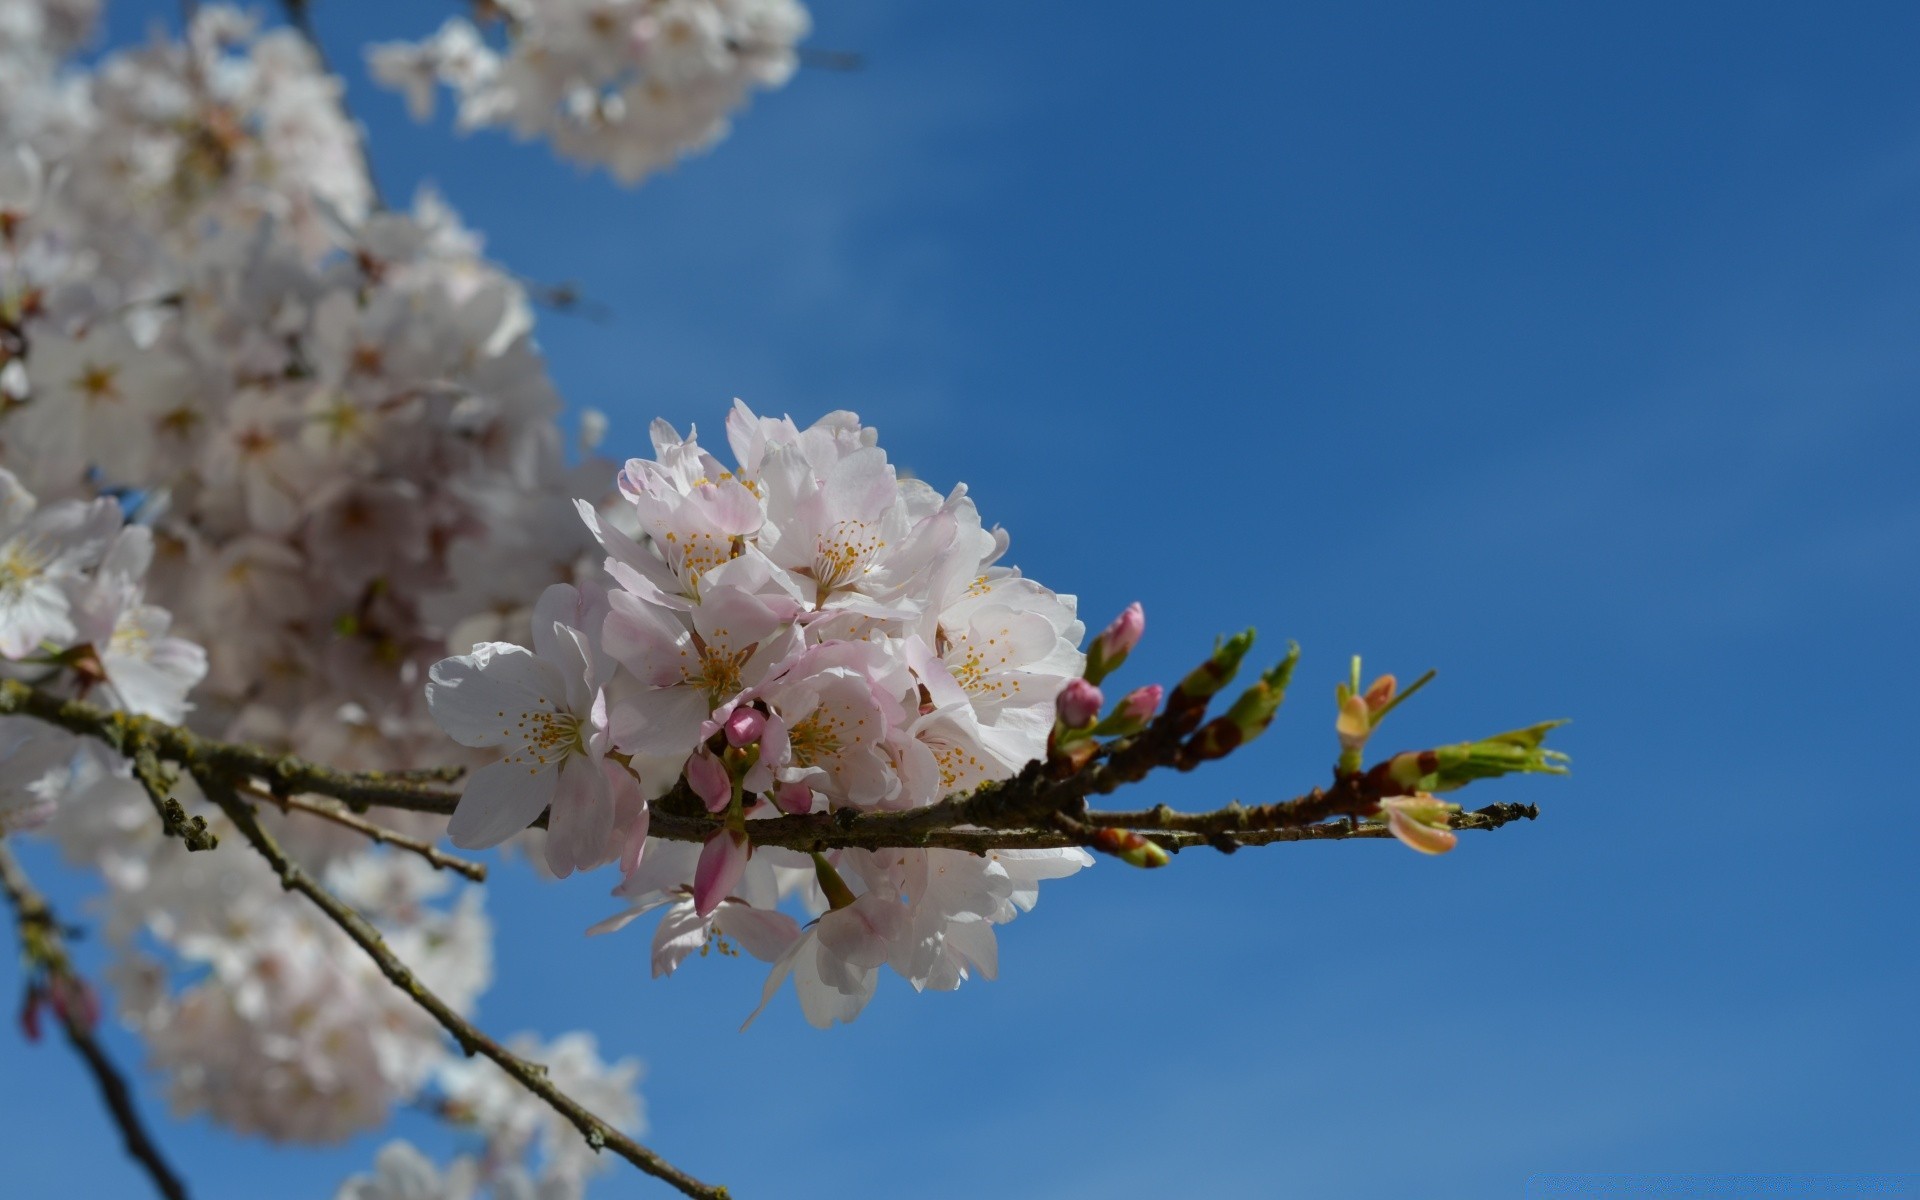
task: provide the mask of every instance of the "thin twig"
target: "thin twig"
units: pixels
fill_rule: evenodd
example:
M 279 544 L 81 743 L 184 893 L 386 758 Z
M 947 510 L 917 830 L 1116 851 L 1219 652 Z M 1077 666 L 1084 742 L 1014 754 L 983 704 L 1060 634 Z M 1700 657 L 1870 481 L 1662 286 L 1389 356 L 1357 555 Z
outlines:
M 1300 826 L 1265 828 L 1214 834 L 1181 830 L 1159 830 L 1149 824 L 1133 828 L 1171 852 L 1210 846 L 1222 850 L 1293 842 L 1391 838 L 1387 825 L 1380 822 L 1322 822 Z M 1085 845 L 1085 839 L 1072 837 L 1056 828 L 944 829 L 917 834 L 911 842 L 890 842 L 892 849 L 906 844 L 919 848 L 960 850 L 985 855 L 997 850 L 1056 849 Z M 1451 827 L 1456 830 L 1494 830 L 1519 819 L 1537 819 L 1539 809 L 1533 805 L 1496 804 L 1452 815 Z M 649 835 L 676 841 L 701 841 L 720 826 L 694 818 L 657 814 L 652 817 Z M 762 838 L 762 829 L 775 821 L 755 819 L 746 826 L 756 845 L 780 845 L 805 852 L 846 847 L 846 840 L 823 834 L 815 845 L 783 834 L 771 842 Z M 1088 817 L 1102 817 L 1107 814 L 1093 813 Z
M 476 882 L 485 882 L 488 870 L 481 864 L 444 853 L 429 843 L 369 821 L 343 809 L 297 796 L 279 795 L 251 783 L 240 785 L 238 790 L 253 797 L 273 803 L 284 811 L 305 813 L 357 832 L 378 844 L 390 845 L 416 854 L 438 869 L 455 871 Z
M 513 1054 L 467 1020 L 422 983 L 392 951 L 371 924 L 292 861 L 257 820 L 254 811 L 233 786 L 212 768 L 195 769 L 195 777 L 209 798 L 224 811 L 243 837 L 267 860 L 286 890 L 298 892 L 314 903 L 367 954 L 386 977 L 429 1014 L 457 1041 L 465 1055 L 483 1054 L 572 1123 L 594 1149 L 609 1148 L 645 1172 L 700 1200 L 728 1200 L 726 1188 L 703 1182 L 683 1172 L 651 1150 L 613 1127 L 551 1083 L 544 1067 Z
M 64 995 L 64 1001 L 52 1005 L 67 1039 L 85 1063 L 115 1124 L 120 1128 L 127 1152 L 144 1170 L 160 1194 L 168 1200 L 187 1200 L 188 1192 L 151 1137 L 137 1111 L 128 1082 L 97 1041 L 78 999 L 91 994 L 86 982 L 72 969 L 58 919 L 0 838 L 0 883 L 14 910 L 18 934 L 28 962 L 46 975 L 48 984 Z

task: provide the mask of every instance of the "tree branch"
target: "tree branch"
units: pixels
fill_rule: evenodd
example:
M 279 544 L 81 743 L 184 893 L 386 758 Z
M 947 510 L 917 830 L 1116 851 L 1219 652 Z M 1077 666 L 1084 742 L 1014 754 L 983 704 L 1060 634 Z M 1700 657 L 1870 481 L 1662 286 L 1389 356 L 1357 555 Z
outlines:
M 309 899 L 375 962 L 380 971 L 451 1034 L 466 1055 L 483 1054 L 569 1121 L 596 1150 L 608 1147 L 639 1169 L 700 1200 L 727 1200 L 727 1189 L 695 1179 L 618 1130 L 552 1084 L 544 1067 L 517 1056 L 473 1025 L 427 987 L 385 943 L 378 931 L 348 904 L 338 898 L 289 858 L 270 834 L 259 823 L 251 806 L 216 768 L 195 768 L 194 776 L 208 796 L 228 816 L 243 837 L 267 860 L 286 890 L 297 892 Z
M 1246 845 L 1383 836 L 1368 826 L 1324 825 L 1332 817 L 1368 815 L 1380 797 L 1365 785 L 1366 776 L 1351 776 L 1283 802 L 1249 807 L 1236 803 L 1205 813 L 1180 813 L 1163 805 L 1135 812 L 1085 810 L 1086 797 L 1110 792 L 1159 768 L 1190 769 L 1193 764 L 1181 726 L 1191 729 L 1197 718 L 1170 712 L 1138 736 L 1097 746 L 1092 758 L 1072 769 L 1057 761 L 1033 764 L 1013 778 L 918 809 L 896 812 L 841 812 L 753 820 L 749 827 L 754 843 L 808 852 L 842 848 L 947 848 L 983 853 L 996 849 L 1055 848 L 1083 844 L 1052 826 L 1051 814 L 1062 811 L 1087 826 L 1135 829 L 1172 851 L 1203 845 Z M 375 806 L 442 815 L 451 814 L 460 799 L 459 790 L 420 780 L 421 772 L 344 772 L 257 748 L 208 740 L 181 728 L 49 695 L 19 681 L 0 681 L 0 714 L 29 715 L 103 742 L 124 753 L 139 752 L 242 785 L 251 778 L 268 794 L 310 793 L 332 797 L 357 810 Z M 703 841 L 724 826 L 682 784 L 656 803 L 649 833 L 666 840 Z M 1515 818 L 1511 814 L 1495 820 L 1484 814 L 1521 812 L 1521 806 L 1497 805 L 1454 818 L 1457 829 L 1495 829 Z
M 295 796 L 277 795 L 250 782 L 239 786 L 238 790 L 255 798 L 272 802 L 284 811 L 308 814 L 362 834 L 377 844 L 391 845 L 418 855 L 437 869 L 455 871 L 476 882 L 485 882 L 488 873 L 484 865 L 440 851 L 429 843 L 366 820 L 340 808 Z
M 754 844 L 799 849 L 937 847 L 987 853 L 997 849 L 1091 846 L 1135 861 L 1112 847 L 1114 831 L 1128 831 L 1170 853 L 1204 844 L 1226 854 L 1250 845 L 1390 836 L 1387 825 L 1371 820 L 1386 799 L 1517 771 L 1560 770 L 1556 756 L 1539 749 L 1548 724 L 1478 742 L 1391 757 L 1369 770 L 1337 769 L 1332 784 L 1279 803 L 1248 807 L 1236 802 L 1208 813 L 1179 813 L 1164 805 L 1141 811 L 1089 812 L 1087 797 L 1106 794 L 1164 767 L 1185 771 L 1230 752 L 1266 727 L 1285 680 L 1264 678 L 1225 715 L 1203 725 L 1209 698 L 1220 684 L 1189 694 L 1184 682 L 1158 717 L 1138 734 L 1108 740 L 1066 736 L 1014 777 L 917 809 L 898 812 L 835 812 L 754 820 L 748 825 Z M 439 1022 L 468 1055 L 483 1054 L 572 1123 L 595 1149 L 609 1147 L 643 1171 L 703 1200 L 724 1200 L 726 1189 L 694 1179 L 611 1126 L 551 1084 L 542 1068 L 507 1051 L 426 988 L 367 921 L 293 862 L 259 823 L 246 793 L 292 809 L 294 792 L 327 795 L 358 811 L 374 805 L 446 815 L 454 811 L 461 793 L 431 781 L 445 772 L 344 772 L 248 746 L 212 741 L 175 726 L 51 695 L 20 681 L 0 681 L 0 714 L 27 715 L 103 742 L 130 758 L 170 833 L 212 844 L 203 821 L 186 821 L 161 760 L 183 766 L 278 875 L 284 888 L 305 895 L 370 956 L 384 975 Z M 681 782 L 653 805 L 650 834 L 674 840 L 703 841 L 725 826 Z M 319 804 L 296 806 L 426 856 L 437 866 L 463 863 L 426 845 Z M 1447 818 L 1454 829 L 1494 829 L 1539 812 L 1531 806 L 1500 804 Z M 1210 659 L 1189 681 L 1212 669 L 1223 684 L 1232 667 Z
M 144 1169 L 159 1193 L 168 1200 L 187 1200 L 188 1193 L 148 1133 L 134 1105 L 130 1086 L 93 1035 L 90 1018 L 91 988 L 72 968 L 58 919 L 0 837 L 0 885 L 14 909 L 17 930 L 26 961 L 44 977 L 45 999 L 55 1012 L 68 1041 L 85 1063 L 115 1124 L 120 1128 L 127 1152 Z M 29 1013 L 44 997 L 29 993 Z

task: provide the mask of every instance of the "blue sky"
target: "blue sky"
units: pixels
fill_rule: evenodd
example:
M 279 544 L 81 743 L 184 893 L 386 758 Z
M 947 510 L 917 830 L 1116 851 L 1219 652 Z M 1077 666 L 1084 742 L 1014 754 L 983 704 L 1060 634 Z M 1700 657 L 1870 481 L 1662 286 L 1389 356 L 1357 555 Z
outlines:
M 1919 604 L 1920 110 L 1913 6 L 1222 4 L 1202 7 L 829 2 L 811 45 L 864 53 L 860 72 L 810 71 L 754 106 L 719 150 L 630 192 L 501 137 L 416 127 L 359 73 L 358 43 L 430 30 L 437 8 L 323 1 L 315 6 L 390 193 L 433 179 L 515 270 L 578 283 L 612 319 L 545 318 L 540 335 L 567 400 L 613 416 L 612 452 L 643 452 L 650 417 L 715 425 L 732 396 L 804 419 L 847 406 L 878 426 L 894 459 L 941 486 L 963 478 L 1029 574 L 1080 597 L 1091 622 L 1141 598 L 1151 631 L 1120 683 L 1174 679 L 1220 631 L 1250 625 L 1306 648 L 1295 696 L 1269 737 L 1228 763 L 1141 789 L 1139 799 L 1194 807 L 1288 796 L 1322 779 L 1331 755 L 1331 688 L 1347 657 L 1440 681 L 1394 719 L 1394 744 L 1433 743 L 1567 715 L 1572 779 L 1497 782 L 1467 796 L 1541 803 L 1540 822 L 1473 837 L 1442 861 L 1376 842 L 1185 856 L 1153 875 L 1102 863 L 1002 932 L 1002 979 L 924 998 L 892 979 L 854 1027 L 811 1031 L 789 997 L 740 1035 L 761 978 L 756 964 L 709 960 L 652 983 L 641 929 L 588 943 L 577 932 L 612 908 L 594 880 L 550 888 L 507 870 L 492 887 L 500 976 L 479 1014 L 492 1030 L 593 1028 L 607 1051 L 646 1058 L 652 1145 L 739 1196 L 1517 1198 L 1534 1171 L 1918 1171 L 1920 1026 L 1908 783 Z M 0 1110 L 10 1195 L 141 1195 L 77 1067 L 61 1048 L 1 1039 Z M 288 1153 L 234 1141 L 198 1120 L 163 1130 L 203 1197 L 324 1196 L 379 1143 Z M 73 913 L 88 888 L 36 851 L 29 860 Z M 666 1194 L 617 1172 L 595 1196 Z M 124 5 L 114 35 L 137 33 L 142 6 Z

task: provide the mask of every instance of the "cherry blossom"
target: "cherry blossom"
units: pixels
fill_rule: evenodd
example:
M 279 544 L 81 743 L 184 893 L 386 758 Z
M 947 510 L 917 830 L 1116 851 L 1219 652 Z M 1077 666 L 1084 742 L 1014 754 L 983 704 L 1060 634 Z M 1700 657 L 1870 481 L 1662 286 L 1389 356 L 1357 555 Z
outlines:
M 495 50 L 474 24 L 456 17 L 420 43 L 389 43 L 370 48 L 369 61 L 374 78 L 403 91 L 416 120 L 431 115 L 434 80 L 456 92 L 462 129 L 505 125 L 522 138 L 544 137 L 565 157 L 602 164 L 629 184 L 719 140 L 752 89 L 779 87 L 798 65 L 794 46 L 809 30 L 808 14 L 793 0 L 649 0 L 645 3 L 600 4 L 584 0 L 515 1 L 491 6 L 503 25 L 505 52 Z

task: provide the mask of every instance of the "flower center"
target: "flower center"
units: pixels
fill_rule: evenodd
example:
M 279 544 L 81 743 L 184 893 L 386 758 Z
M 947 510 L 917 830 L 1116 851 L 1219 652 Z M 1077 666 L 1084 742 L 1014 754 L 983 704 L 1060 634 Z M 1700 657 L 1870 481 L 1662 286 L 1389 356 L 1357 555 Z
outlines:
M 840 735 L 845 723 L 831 714 L 818 710 L 796 724 L 788 731 L 793 761 L 799 766 L 810 767 L 838 753 L 844 745 Z
M 831 532 L 821 535 L 817 541 L 813 573 L 822 595 L 842 586 L 871 569 L 872 560 L 887 544 L 879 536 L 870 532 L 867 523 L 856 520 L 845 520 L 836 524 Z
M 0 595 L 10 599 L 20 597 L 27 585 L 41 574 L 43 565 L 38 556 L 17 541 L 7 545 L 0 553 Z
M 88 402 L 117 401 L 122 398 L 117 385 L 118 368 L 113 367 L 102 367 L 89 363 L 74 380 L 73 385 Z
M 686 581 L 690 594 L 697 597 L 699 581 L 704 573 L 736 557 L 739 551 L 734 539 L 700 531 L 691 532 L 684 535 L 669 530 L 663 535 L 669 549 L 668 561 Z
M 716 706 L 741 691 L 743 668 L 752 651 L 752 647 L 730 651 L 713 643 L 700 646 L 699 670 L 687 674 L 686 683 L 704 690 L 710 703 Z
M 585 752 L 585 743 L 578 717 L 571 713 L 542 709 L 519 712 L 512 730 L 503 730 L 503 734 L 520 742 L 519 749 L 503 758 L 506 763 L 528 765 L 530 774 L 536 773 L 543 767 L 560 762 L 570 755 Z

